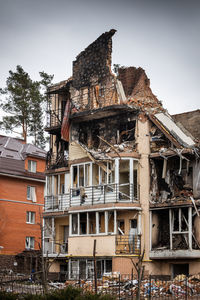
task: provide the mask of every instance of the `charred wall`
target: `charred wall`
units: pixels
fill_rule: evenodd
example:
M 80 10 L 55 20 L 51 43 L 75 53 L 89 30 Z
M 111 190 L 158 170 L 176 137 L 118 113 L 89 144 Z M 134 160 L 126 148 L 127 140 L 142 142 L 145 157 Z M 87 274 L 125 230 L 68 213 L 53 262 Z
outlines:
M 72 136 L 72 140 L 77 140 L 86 146 L 91 149 L 92 148 L 96 149 L 100 148 L 105 151 L 110 146 L 106 142 L 112 145 L 125 143 L 132 143 L 132 151 L 134 146 L 135 136 L 135 116 L 130 114 L 121 114 L 114 117 L 106 117 L 102 119 L 97 120 L 93 120 L 85 122 L 81 122 L 73 126 Z
M 106 76 L 110 75 L 111 60 L 112 46 L 112 37 L 116 31 L 113 29 L 103 34 L 96 40 L 91 44 L 82 52 L 78 55 L 76 59 L 73 63 L 73 88 L 79 89 L 85 86 L 89 86 L 94 77 L 96 78 L 98 82 L 102 81 Z
M 115 77 L 111 72 L 111 65 L 112 43 L 112 37 L 116 31 L 113 29 L 103 34 L 95 41 L 91 44 L 83 51 L 78 55 L 76 59 L 73 63 L 73 81 L 72 86 L 70 91 L 73 104 L 72 112 L 75 112 L 84 110 L 100 108 L 106 106 L 116 103 L 118 103 L 118 97 L 116 87 L 116 81 Z

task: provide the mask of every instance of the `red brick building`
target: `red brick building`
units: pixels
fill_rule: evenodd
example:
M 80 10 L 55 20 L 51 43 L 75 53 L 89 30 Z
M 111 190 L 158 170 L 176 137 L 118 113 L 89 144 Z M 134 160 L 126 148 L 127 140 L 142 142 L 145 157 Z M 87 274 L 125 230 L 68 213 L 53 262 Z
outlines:
M 9 137 L 0 136 L 0 263 L 6 267 L 13 268 L 14 256 L 26 250 L 38 250 L 41 243 L 41 232 L 40 228 L 41 216 L 43 209 L 44 197 L 45 175 L 44 177 L 46 152 L 31 144 L 26 144 L 21 140 Z

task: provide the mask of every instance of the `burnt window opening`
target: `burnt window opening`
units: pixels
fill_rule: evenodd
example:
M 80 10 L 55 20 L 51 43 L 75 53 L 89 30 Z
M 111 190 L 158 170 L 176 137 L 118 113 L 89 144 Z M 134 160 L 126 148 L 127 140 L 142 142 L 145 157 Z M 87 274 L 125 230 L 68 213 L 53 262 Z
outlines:
M 188 198 L 193 195 L 193 169 L 190 162 L 184 159 L 182 162 L 178 156 L 171 158 L 164 158 L 160 157 L 151 161 L 151 188 L 152 200 L 156 202 L 163 202 L 173 198 Z
M 157 152 L 162 148 L 169 148 L 171 145 L 171 143 L 162 132 L 162 131 L 157 128 L 156 126 L 152 126 L 150 130 L 150 134 L 151 140 L 150 138 L 151 144 L 150 143 L 151 149 L 152 152 Z
M 95 127 L 97 128 L 92 128 L 92 135 L 91 133 L 92 139 L 92 145 L 93 147 L 91 148 L 98 149 L 100 143 L 99 134 L 99 127 Z
M 124 121 L 119 124 L 119 128 L 117 132 L 117 143 L 122 143 L 128 141 L 133 141 L 135 138 L 135 121 L 126 121 L 128 120 Z
M 82 123 L 80 123 L 79 128 L 79 142 L 85 145 L 89 144 L 88 143 L 88 126 L 87 128 L 86 124 Z
M 85 145 L 89 148 L 91 148 L 98 149 L 100 141 L 99 137 L 98 136 L 100 135 L 99 126 L 100 125 L 95 122 L 90 122 L 84 123 L 84 122 L 79 124 L 79 136 L 78 138 L 80 143 L 84 144 Z
M 165 249 L 169 249 L 170 247 L 170 238 L 169 219 L 169 210 L 161 210 L 157 212 L 152 212 L 152 248 L 153 250 Z
M 188 277 L 189 275 L 189 264 L 172 264 L 172 278 L 174 278 L 179 275 L 183 275 L 182 274 Z

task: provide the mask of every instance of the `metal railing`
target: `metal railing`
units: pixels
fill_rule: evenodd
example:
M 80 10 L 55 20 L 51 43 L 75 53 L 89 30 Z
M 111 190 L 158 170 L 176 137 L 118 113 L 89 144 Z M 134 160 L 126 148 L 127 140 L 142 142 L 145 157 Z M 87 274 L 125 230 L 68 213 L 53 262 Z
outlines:
M 116 235 L 116 254 L 132 254 L 139 255 L 141 252 L 141 236 L 139 235 Z
M 132 184 L 127 183 L 123 184 L 107 184 L 88 187 L 86 187 L 74 188 L 70 189 L 70 206 L 88 205 L 103 204 L 109 203 L 126 202 L 138 202 L 138 188 L 134 189 L 134 185 Z
M 47 122 L 45 128 L 48 128 L 61 126 L 61 124 L 64 112 L 62 109 L 58 109 L 56 110 L 50 110 L 46 112 L 47 114 Z
M 110 184 L 94 186 L 86 187 L 74 188 L 70 189 L 70 194 L 63 194 L 52 196 L 45 196 L 45 211 L 51 210 L 60 211 L 64 210 L 72 206 L 104 204 L 109 203 L 138 203 L 139 201 L 138 194 L 139 196 L 139 188 L 134 188 L 134 184 L 125 183 L 127 184 Z
M 66 155 L 63 153 L 59 153 L 59 155 L 55 155 L 53 154 L 49 155 L 49 153 L 46 158 L 46 166 L 47 170 L 52 169 L 58 168 L 61 167 L 67 167 L 68 165 L 68 155 Z
M 59 194 L 61 195 L 50 196 L 46 196 L 45 199 L 45 205 L 44 207 L 45 211 L 62 211 L 70 207 L 70 194 Z
M 66 254 L 68 253 L 68 240 L 63 241 L 59 241 L 55 240 L 48 241 L 48 238 L 44 238 L 44 255 L 47 256 L 51 256 L 53 253 L 53 255 Z M 56 247 L 57 246 L 59 247 Z

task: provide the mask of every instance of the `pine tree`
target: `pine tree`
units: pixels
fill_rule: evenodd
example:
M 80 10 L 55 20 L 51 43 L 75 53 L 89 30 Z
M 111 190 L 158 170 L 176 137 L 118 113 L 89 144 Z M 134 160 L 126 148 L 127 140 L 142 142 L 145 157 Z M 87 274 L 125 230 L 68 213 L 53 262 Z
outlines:
M 45 87 L 45 89 L 50 85 L 54 75 L 49 75 L 44 72 L 40 72 L 41 80 L 39 81 L 35 81 L 31 80 L 29 74 L 24 71 L 22 67 L 18 65 L 16 68 L 16 72 L 9 71 L 9 76 L 6 82 L 6 89 L 0 89 L 1 94 L 6 96 L 1 102 L 0 106 L 8 115 L 3 118 L 3 122 L 0 122 L 0 125 L 7 131 L 15 132 L 15 129 L 21 127 L 22 131 L 22 135 L 26 143 L 27 141 L 27 136 L 31 136 L 34 137 L 34 144 L 44 149 L 46 143 L 44 135 L 44 121 L 44 111 L 45 113 L 44 105 L 46 98 L 45 94 L 43 90 Z

